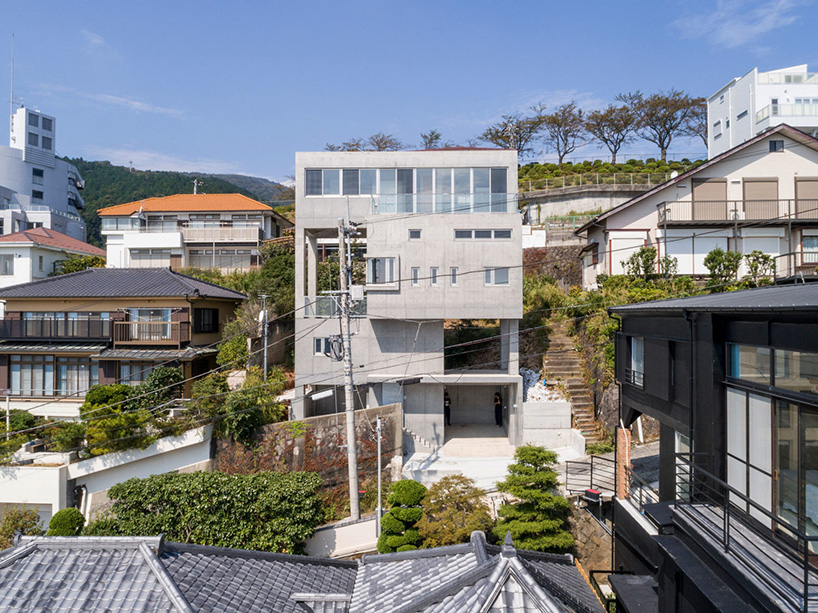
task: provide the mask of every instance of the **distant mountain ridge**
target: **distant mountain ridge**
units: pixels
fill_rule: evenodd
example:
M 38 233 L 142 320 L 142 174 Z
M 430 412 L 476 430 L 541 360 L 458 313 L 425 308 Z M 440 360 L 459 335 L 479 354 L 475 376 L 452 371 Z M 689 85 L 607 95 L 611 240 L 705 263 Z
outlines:
M 100 232 L 100 220 L 97 214 L 98 209 L 152 197 L 160 197 L 178 194 L 193 193 L 193 178 L 202 178 L 198 192 L 203 193 L 239 193 L 263 202 L 287 199 L 280 196 L 289 193 L 287 187 L 266 179 L 241 175 L 216 175 L 167 171 L 145 171 L 114 165 L 106 161 L 88 161 L 81 158 L 62 158 L 77 168 L 85 181 L 86 187 L 81 194 L 86 205 L 81 214 L 87 226 L 87 241 L 93 245 L 105 247 Z
M 288 201 L 293 200 L 293 192 L 292 188 L 271 180 L 264 178 L 238 174 L 212 174 L 208 175 L 196 173 L 197 176 L 212 177 L 225 181 L 250 192 L 256 195 L 260 201 L 270 204 L 274 206 L 276 201 Z

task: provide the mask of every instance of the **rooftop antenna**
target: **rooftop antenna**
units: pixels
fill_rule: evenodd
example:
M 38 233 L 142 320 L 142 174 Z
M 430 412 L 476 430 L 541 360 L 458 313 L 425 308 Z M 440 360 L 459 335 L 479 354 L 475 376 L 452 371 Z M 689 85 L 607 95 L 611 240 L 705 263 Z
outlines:
M 195 196 L 198 192 L 198 188 L 200 185 L 204 185 L 204 182 L 194 178 L 193 182 L 194 188 L 193 193 Z
M 14 84 L 14 35 L 12 32 L 11 66 L 11 76 L 10 99 L 10 135 L 13 139 L 14 113 L 14 96 L 13 92 Z

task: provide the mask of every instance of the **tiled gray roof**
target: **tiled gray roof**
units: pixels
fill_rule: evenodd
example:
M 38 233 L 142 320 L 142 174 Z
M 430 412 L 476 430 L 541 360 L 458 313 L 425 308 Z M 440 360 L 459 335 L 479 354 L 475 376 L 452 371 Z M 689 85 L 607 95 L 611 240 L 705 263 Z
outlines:
M 349 613 L 374 613 L 382 611 L 397 613 L 463 613 L 475 611 L 490 611 L 494 613 L 562 612 L 603 613 L 602 606 L 570 557 L 517 550 L 509 545 L 502 547 L 487 546 L 482 532 L 474 532 L 469 544 L 425 550 L 363 557 L 356 581 Z
M 85 352 L 89 353 L 93 356 L 106 348 L 107 344 L 93 343 L 62 343 L 56 344 L 41 342 L 6 342 L 0 342 L 0 353 L 81 353 Z
M 82 542 L 52 539 L 24 539 L 17 548 L 0 553 L 0 611 L 53 612 L 123 611 L 154 612 L 179 611 L 157 575 L 147 562 L 144 552 L 139 546 L 142 541 L 155 542 L 159 539 L 117 539 L 115 544 L 105 539 L 93 539 Z
M 609 307 L 609 311 L 616 314 L 681 312 L 683 310 L 709 312 L 766 312 L 774 310 L 779 311 L 812 311 L 818 308 L 818 283 L 800 283 L 791 285 L 769 286 L 736 291 L 639 303 Z
M 218 349 L 214 347 L 188 347 L 184 349 L 167 349 L 147 348 L 122 349 L 110 349 L 100 352 L 98 356 L 93 356 L 101 360 L 191 360 L 199 356 L 218 353 Z M 0 350 L 4 347 L 0 344 Z
M 90 268 L 83 271 L 39 280 L 0 289 L 0 298 L 71 298 L 78 297 L 101 298 L 152 297 L 179 297 L 197 292 L 202 296 L 225 299 L 242 300 L 246 298 L 244 294 L 172 271 L 168 268 Z
M 355 562 L 340 562 L 300 556 L 245 551 L 203 546 L 168 543 L 159 558 L 195 611 L 211 611 L 245 613 L 275 612 L 280 613 L 303 613 L 304 608 L 291 598 L 292 593 L 333 594 L 352 594 L 357 568 Z M 346 602 L 340 608 L 324 608 L 325 611 L 347 611 Z

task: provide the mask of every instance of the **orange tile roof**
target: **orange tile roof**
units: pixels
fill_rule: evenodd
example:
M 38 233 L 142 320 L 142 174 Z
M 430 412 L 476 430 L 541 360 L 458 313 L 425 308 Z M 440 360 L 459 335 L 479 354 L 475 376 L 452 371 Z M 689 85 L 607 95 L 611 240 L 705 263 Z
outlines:
M 154 197 L 104 208 L 97 211 L 99 216 L 124 216 L 133 214 L 141 210 L 145 212 L 195 212 L 206 211 L 210 212 L 223 211 L 272 211 L 271 207 L 238 193 L 228 194 L 180 194 L 163 197 Z
M 0 246 L 3 243 L 32 243 L 78 253 L 106 257 L 106 251 L 102 249 L 76 239 L 54 230 L 42 227 L 6 235 L 0 236 Z

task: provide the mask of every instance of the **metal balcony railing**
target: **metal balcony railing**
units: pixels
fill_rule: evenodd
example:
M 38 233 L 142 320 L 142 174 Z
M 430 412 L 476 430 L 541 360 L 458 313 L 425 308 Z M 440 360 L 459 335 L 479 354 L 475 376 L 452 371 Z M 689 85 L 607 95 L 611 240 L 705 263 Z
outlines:
M 615 185 L 628 186 L 643 186 L 650 187 L 662 184 L 671 178 L 670 173 L 580 173 L 561 177 L 555 177 L 531 180 L 532 179 L 518 179 L 519 190 L 527 192 L 587 186 L 611 186 Z
M 48 318 L 24 320 L 4 318 L 0 320 L 0 338 L 8 340 L 17 339 L 98 339 L 111 340 L 111 321 L 95 319 L 66 319 Z
M 625 467 L 625 472 L 628 483 L 627 490 L 630 499 L 641 511 L 646 504 L 651 504 L 659 502 L 659 494 L 657 490 L 630 467 Z
M 798 72 L 768 72 L 766 73 L 758 73 L 758 84 L 764 84 L 818 83 L 818 73 Z
M 337 296 L 328 295 L 326 296 L 305 296 L 305 302 L 304 317 L 309 318 L 324 318 L 337 317 L 340 309 L 339 300 Z M 352 303 L 351 314 L 352 317 L 366 317 L 367 313 L 367 302 L 365 297 L 364 300 Z
M 114 322 L 113 335 L 114 348 L 120 345 L 170 345 L 179 348 L 182 343 L 189 341 L 189 324 L 185 322 L 146 322 Z
M 614 459 L 601 456 L 592 456 L 587 460 L 566 461 L 565 465 L 566 473 L 565 488 L 567 492 L 572 493 L 583 492 L 588 489 L 595 489 L 599 491 L 611 493 L 615 492 L 616 470 L 616 464 Z
M 789 220 L 799 220 L 803 219 L 818 220 L 818 199 L 780 199 L 778 200 L 725 200 L 703 201 L 674 201 L 659 203 L 658 208 L 659 224 L 670 224 L 676 222 L 735 222 L 745 220 L 757 220 L 785 222 Z
M 689 521 L 703 545 L 710 543 L 719 548 L 735 562 L 735 567 L 766 591 L 784 601 L 795 611 L 818 611 L 818 573 L 815 560 L 818 549 L 818 536 L 808 534 L 772 512 L 757 501 L 718 478 L 706 469 L 705 457 L 700 454 L 676 453 L 677 493 L 676 512 Z
M 200 227 L 183 226 L 180 229 L 186 242 L 203 242 L 208 243 L 217 242 L 233 242 L 256 243 L 263 239 L 263 230 L 259 227 L 236 227 L 232 226 Z
M 798 104 L 771 104 L 764 107 L 756 112 L 756 123 L 762 122 L 770 117 L 816 117 L 818 120 L 818 104 L 808 104 L 804 103 Z
M 635 370 L 629 368 L 625 368 L 625 380 L 626 382 L 641 388 L 645 387 L 644 386 L 644 372 Z

